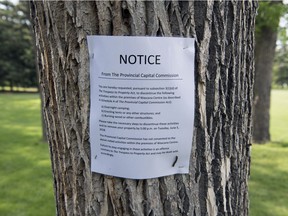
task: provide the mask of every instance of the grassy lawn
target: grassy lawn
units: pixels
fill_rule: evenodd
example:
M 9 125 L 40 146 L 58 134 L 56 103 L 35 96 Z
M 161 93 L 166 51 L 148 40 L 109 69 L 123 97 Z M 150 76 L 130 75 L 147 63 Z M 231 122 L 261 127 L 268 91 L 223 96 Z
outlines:
M 51 167 L 49 157 L 49 149 L 46 143 L 41 142 L 40 102 L 38 94 L 0 94 L 0 105 L 1 109 L 0 116 L 0 194 L 0 216 L 48 216 L 55 215 Z
M 288 90 L 272 90 L 271 117 L 271 123 L 270 128 L 272 141 L 268 144 L 262 145 L 253 145 L 252 150 L 252 157 L 251 176 L 249 185 L 250 201 L 250 216 L 288 216 Z

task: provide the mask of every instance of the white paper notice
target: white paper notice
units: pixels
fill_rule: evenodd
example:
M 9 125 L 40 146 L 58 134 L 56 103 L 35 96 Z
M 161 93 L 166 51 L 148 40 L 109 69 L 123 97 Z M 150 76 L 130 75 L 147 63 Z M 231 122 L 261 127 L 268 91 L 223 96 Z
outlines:
M 91 99 L 90 126 L 91 158 L 91 170 L 95 172 L 120 177 L 135 179 L 144 179 L 189 172 L 189 163 L 191 150 L 194 118 L 194 57 L 195 51 L 193 38 L 155 37 L 94 36 L 88 36 L 88 43 L 90 59 Z

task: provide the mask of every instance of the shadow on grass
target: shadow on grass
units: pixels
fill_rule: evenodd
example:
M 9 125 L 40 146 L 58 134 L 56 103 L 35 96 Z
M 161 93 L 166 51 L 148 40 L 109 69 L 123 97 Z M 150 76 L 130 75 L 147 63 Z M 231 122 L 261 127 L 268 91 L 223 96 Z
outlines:
M 288 148 L 288 142 L 282 141 L 272 141 L 271 143 L 279 146 L 280 147 L 284 148 Z
M 40 214 L 44 216 L 53 215 L 55 211 L 53 193 L 53 184 L 51 167 L 48 152 L 48 146 L 44 144 L 39 144 L 39 140 L 32 140 L 28 143 L 22 146 L 24 147 L 19 147 L 20 144 L 11 143 L 7 143 L 8 147 L 2 150 L 0 158 L 1 176 L 0 184 L 1 192 L 0 198 L 1 202 L 0 211 L 0 215 L 4 216 L 7 215 L 37 215 L 37 212 L 43 212 Z
M 253 211 L 251 212 L 251 216 L 280 216 L 288 215 L 285 212 L 285 208 L 287 208 L 287 201 L 288 199 L 286 182 L 281 184 L 279 184 L 279 179 L 284 178 L 282 177 L 288 173 L 277 171 L 277 174 L 273 174 L 267 175 L 267 173 L 263 173 L 260 171 L 254 170 L 256 176 L 257 174 L 258 178 L 251 179 L 250 188 L 254 186 L 254 192 L 250 198 L 251 204 Z M 280 190 L 282 193 L 275 192 Z
M 1 95 L 0 105 L 2 109 L 0 116 L 1 121 L 0 128 L 0 191 L 0 216 L 21 215 L 39 215 L 44 216 L 55 215 L 55 207 L 53 193 L 53 185 L 52 174 L 49 155 L 49 149 L 48 144 L 41 142 L 40 103 L 37 95 L 30 95 Z
M 287 152 L 288 142 L 275 142 L 262 146 L 256 147 L 252 153 L 252 157 L 251 176 L 249 183 L 250 203 L 250 216 L 284 216 L 288 215 L 288 209 L 287 205 L 288 201 L 288 173 L 287 164 L 288 160 L 287 158 L 288 150 Z

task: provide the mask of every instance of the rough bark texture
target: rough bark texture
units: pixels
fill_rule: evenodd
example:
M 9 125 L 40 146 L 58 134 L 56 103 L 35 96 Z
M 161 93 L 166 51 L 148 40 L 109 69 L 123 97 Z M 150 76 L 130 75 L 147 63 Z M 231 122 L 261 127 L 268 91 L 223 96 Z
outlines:
M 253 132 L 253 142 L 258 143 L 265 143 L 270 141 L 270 98 L 271 94 L 272 74 L 273 63 L 275 52 L 277 36 L 277 29 L 273 27 L 265 27 L 260 30 L 258 37 L 256 38 L 255 53 L 255 76 L 254 95 L 254 99 Z
M 31 12 L 38 46 L 41 51 L 42 70 L 40 81 L 43 89 L 44 109 L 51 155 L 58 215 L 156 215 L 198 215 L 248 215 L 248 201 L 247 182 L 249 174 L 253 92 L 253 75 L 254 23 L 257 4 L 252 1 L 216 1 L 182 2 L 174 1 L 117 1 L 113 2 L 107 1 L 64 1 L 31 2 Z M 196 37 L 196 67 L 195 71 L 196 101 L 193 144 L 191 158 L 190 175 L 177 175 L 147 180 L 131 180 L 102 175 L 90 172 L 89 114 L 89 68 L 86 36 L 91 34 L 110 35 L 134 35 Z

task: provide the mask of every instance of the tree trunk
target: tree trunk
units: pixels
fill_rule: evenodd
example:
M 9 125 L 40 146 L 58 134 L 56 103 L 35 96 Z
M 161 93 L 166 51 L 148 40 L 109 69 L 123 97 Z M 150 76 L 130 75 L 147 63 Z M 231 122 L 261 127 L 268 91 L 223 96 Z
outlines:
M 261 4 L 259 10 L 259 15 L 256 22 L 256 29 L 255 60 L 255 73 L 254 96 L 253 119 L 253 142 L 258 143 L 265 143 L 270 141 L 270 100 L 272 80 L 272 74 L 275 52 L 277 37 L 277 32 L 279 24 L 280 18 L 284 12 L 283 5 L 283 1 L 269 1 L 271 2 Z
M 195 215 L 248 215 L 248 200 L 247 183 L 249 174 L 253 92 L 253 75 L 254 23 L 257 4 L 252 1 L 219 1 L 197 2 L 189 1 L 181 2 L 175 1 L 89 1 L 85 2 L 77 1 L 48 1 L 42 2 L 34 0 L 31 4 L 31 11 L 38 47 L 41 52 L 41 59 L 44 69 L 40 75 L 44 105 L 44 111 L 51 156 L 58 215 Z M 90 172 L 89 111 L 89 62 L 86 35 L 134 35 L 196 37 L 195 81 L 196 91 L 195 119 L 190 171 L 189 175 L 177 175 L 145 180 L 133 180 L 102 175 Z
M 275 52 L 277 36 L 277 30 L 271 27 L 265 27 L 260 30 L 259 34 L 256 39 L 255 52 L 255 74 L 254 95 L 254 99 L 253 132 L 253 142 L 258 143 L 265 143 L 270 141 L 270 100 L 272 79 L 272 75 L 273 63 Z
M 10 88 L 10 92 L 14 92 L 14 88 L 13 81 L 10 81 L 9 84 Z

